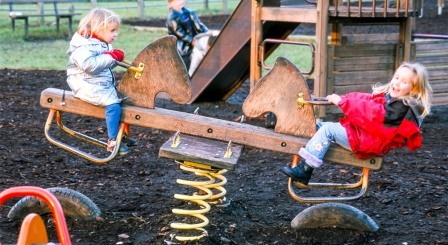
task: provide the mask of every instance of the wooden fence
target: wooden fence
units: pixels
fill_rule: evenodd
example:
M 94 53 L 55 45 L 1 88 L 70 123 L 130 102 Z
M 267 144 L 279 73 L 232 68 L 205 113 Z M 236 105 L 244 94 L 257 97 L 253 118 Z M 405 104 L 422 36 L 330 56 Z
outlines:
M 402 61 L 396 58 L 402 56 L 400 52 L 403 52 L 403 44 L 399 42 L 397 33 L 392 33 L 388 34 L 363 34 L 344 36 L 342 44 L 338 45 L 329 44 L 327 65 L 329 69 L 327 74 L 328 78 L 327 89 L 330 93 L 343 94 L 355 91 L 366 92 L 370 93 L 372 90 L 372 86 L 378 82 L 384 84 L 390 81 L 396 68 Z M 448 105 L 448 39 L 415 39 L 411 44 L 411 61 L 422 63 L 428 70 L 430 83 L 433 90 L 433 106 Z M 333 113 L 339 113 L 341 110 L 336 107 L 328 107 L 326 112 Z
M 141 20 L 145 19 L 145 9 L 148 8 L 160 6 L 167 6 L 167 1 L 151 1 L 138 0 L 129 2 L 129 5 L 113 5 L 116 3 L 122 4 L 125 2 L 110 2 L 112 6 L 108 6 L 109 9 L 128 9 L 133 8 L 138 9 L 139 17 Z M 220 2 L 222 3 L 222 14 L 228 14 L 228 6 L 229 0 L 200 0 L 201 1 L 186 1 L 187 6 L 203 5 L 202 9 L 209 9 L 209 3 L 213 3 Z M 40 10 L 42 13 L 45 9 L 43 4 L 39 4 L 36 8 L 14 8 L 18 11 L 31 11 L 36 10 L 36 11 Z M 90 0 L 90 7 L 86 8 L 87 7 L 77 7 L 76 10 L 88 10 L 97 7 L 98 0 Z M 0 11 L 9 11 L 9 7 L 5 5 L 5 7 L 0 8 Z M 88 2 L 86 1 L 80 1 L 74 0 L 73 3 L 80 2 Z M 240 1 L 236 0 L 230 0 L 231 1 Z M 65 10 L 62 7 L 61 10 Z

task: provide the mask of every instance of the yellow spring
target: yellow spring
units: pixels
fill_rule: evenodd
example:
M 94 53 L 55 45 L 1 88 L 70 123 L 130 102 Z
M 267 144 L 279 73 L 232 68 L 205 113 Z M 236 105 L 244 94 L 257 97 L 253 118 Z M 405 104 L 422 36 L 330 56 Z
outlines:
M 195 210 L 173 209 L 171 211 L 175 214 L 187 215 L 195 217 L 202 220 L 204 222 L 198 224 L 176 223 L 171 223 L 170 226 L 175 229 L 186 230 L 193 230 L 193 229 L 202 231 L 202 234 L 197 236 L 180 236 L 176 235 L 175 238 L 180 241 L 189 241 L 198 240 L 203 237 L 208 235 L 207 231 L 202 228 L 209 224 L 209 219 L 202 214 L 210 212 L 210 205 L 206 200 L 211 200 L 211 204 L 217 204 L 222 203 L 221 198 L 226 194 L 226 190 L 221 186 L 227 183 L 227 179 L 220 174 L 227 172 L 227 170 L 222 170 L 218 172 L 210 170 L 200 169 L 192 167 L 188 167 L 184 165 L 180 165 L 180 169 L 195 173 L 197 175 L 206 177 L 210 180 L 204 181 L 192 181 L 177 179 L 175 183 L 194 187 L 200 190 L 199 194 L 195 194 L 191 196 L 187 195 L 175 194 L 174 197 L 181 200 L 196 202 L 203 209 Z M 219 189 L 220 193 L 213 195 L 212 191 L 209 188 Z M 216 177 L 222 181 L 218 183 L 215 183 Z
M 206 185 L 203 187 L 209 188 L 213 188 L 219 191 L 220 191 L 220 193 L 212 195 L 208 200 L 209 200 L 208 203 L 213 204 L 222 204 L 225 200 L 226 189 L 221 186 L 225 185 L 227 183 L 227 179 L 221 174 L 223 174 L 227 172 L 227 170 L 222 170 L 216 173 L 209 173 L 212 177 L 217 178 L 221 180 L 222 181 L 217 183 Z M 223 198 L 221 200 L 221 197 L 225 197 Z

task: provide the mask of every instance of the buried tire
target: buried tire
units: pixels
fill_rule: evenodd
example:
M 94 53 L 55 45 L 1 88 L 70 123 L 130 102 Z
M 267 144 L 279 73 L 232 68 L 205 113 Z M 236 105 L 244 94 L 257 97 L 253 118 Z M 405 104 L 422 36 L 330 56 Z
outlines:
M 309 229 L 329 227 L 334 227 L 334 226 L 342 228 L 376 232 L 380 227 L 366 214 L 360 210 L 352 206 L 342 203 L 335 203 L 329 202 L 327 203 L 321 203 L 305 209 L 294 218 L 291 223 L 291 228 L 300 229 Z
M 53 194 L 57 198 L 61 205 L 65 216 L 79 220 L 90 220 L 97 219 L 101 215 L 101 211 L 93 201 L 86 196 L 76 191 L 65 188 L 54 187 L 45 189 Z M 23 219 L 27 214 L 34 213 L 41 215 L 52 212 L 47 204 L 42 199 L 32 196 L 27 196 L 18 201 L 11 209 L 7 217 L 13 220 L 18 220 Z
M 265 127 L 268 128 L 275 128 L 277 120 L 276 119 L 276 115 L 274 113 L 268 112 L 267 116 L 266 114 Z

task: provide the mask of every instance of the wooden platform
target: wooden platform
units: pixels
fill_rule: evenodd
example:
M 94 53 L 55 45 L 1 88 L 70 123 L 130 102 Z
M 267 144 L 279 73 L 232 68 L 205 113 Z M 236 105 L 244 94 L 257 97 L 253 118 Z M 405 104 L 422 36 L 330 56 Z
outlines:
M 228 142 L 219 141 L 186 135 L 182 135 L 180 138 L 180 144 L 176 147 L 172 146 L 175 136 L 171 137 L 168 141 L 163 144 L 159 152 L 159 157 L 168 158 L 196 163 L 204 164 L 219 169 L 234 170 L 240 156 L 242 152 L 243 146 L 234 144 L 231 144 L 230 148 L 232 153 L 228 157 L 225 157 L 228 145 Z

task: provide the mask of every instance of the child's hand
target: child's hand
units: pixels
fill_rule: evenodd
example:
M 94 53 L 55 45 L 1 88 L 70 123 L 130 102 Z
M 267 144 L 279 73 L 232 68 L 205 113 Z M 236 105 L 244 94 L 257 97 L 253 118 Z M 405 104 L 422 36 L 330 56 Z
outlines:
M 125 56 L 123 51 L 119 50 L 120 49 L 116 49 L 112 51 L 114 52 L 113 53 L 117 56 L 117 60 L 119 61 L 123 61 Z
M 116 49 L 111 52 L 104 52 L 104 54 L 108 54 L 109 55 L 114 59 L 118 61 L 123 61 L 124 59 L 124 55 L 123 51 L 119 50 L 120 49 Z
M 331 94 L 333 95 L 328 95 L 326 98 L 328 101 L 335 105 L 339 105 L 337 104 L 341 101 L 341 97 L 340 96 L 336 94 Z

